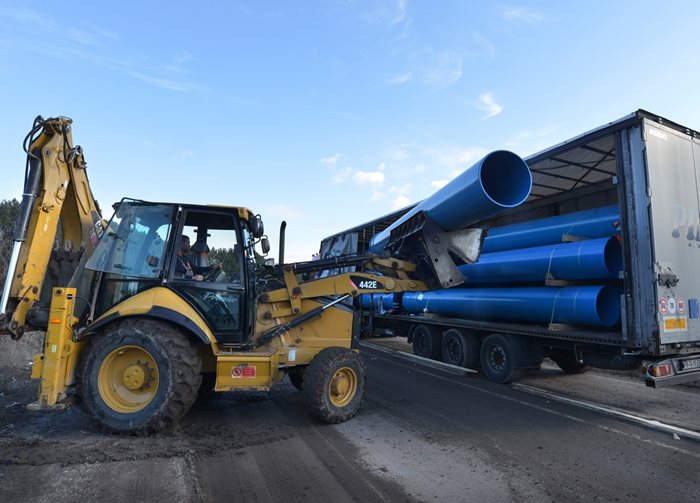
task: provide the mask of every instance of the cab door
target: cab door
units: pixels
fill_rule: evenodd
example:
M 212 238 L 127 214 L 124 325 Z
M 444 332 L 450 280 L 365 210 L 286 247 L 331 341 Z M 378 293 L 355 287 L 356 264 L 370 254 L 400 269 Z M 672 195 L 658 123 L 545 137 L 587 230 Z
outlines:
M 184 209 L 179 227 L 179 235 L 176 239 L 169 275 L 169 285 L 194 307 L 205 320 L 219 343 L 232 345 L 246 343 L 248 335 L 246 284 L 242 236 L 236 211 L 232 209 L 222 210 L 200 209 Z M 183 263 L 191 267 L 191 273 L 183 274 Z M 189 238 L 189 246 L 184 245 L 184 237 Z

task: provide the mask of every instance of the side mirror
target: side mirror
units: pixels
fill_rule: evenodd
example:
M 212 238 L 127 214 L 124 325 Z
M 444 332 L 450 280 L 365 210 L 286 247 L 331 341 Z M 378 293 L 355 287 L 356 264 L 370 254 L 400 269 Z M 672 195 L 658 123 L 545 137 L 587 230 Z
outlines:
M 249 221 L 250 231 L 254 238 L 258 239 L 263 236 L 264 232 L 264 225 L 262 219 L 260 215 L 256 215 Z
M 260 243 L 263 254 L 264 255 L 266 255 L 270 250 L 270 244 L 268 239 L 266 238 L 262 238 Z

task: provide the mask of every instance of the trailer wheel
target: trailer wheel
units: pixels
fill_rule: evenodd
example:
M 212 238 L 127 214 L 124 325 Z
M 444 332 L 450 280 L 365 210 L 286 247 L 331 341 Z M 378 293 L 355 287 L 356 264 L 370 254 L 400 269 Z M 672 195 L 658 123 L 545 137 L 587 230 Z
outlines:
M 303 387 L 302 391 L 305 404 L 311 415 L 324 422 L 331 423 L 339 423 L 347 420 L 354 416 L 362 406 L 364 400 L 365 378 L 365 365 L 360 355 L 351 349 L 336 347 L 322 349 L 313 359 L 304 372 Z
M 584 363 L 577 360 L 573 354 L 563 352 L 552 355 L 551 358 L 564 373 L 571 374 L 579 374 L 584 373 L 589 370 L 589 366 Z
M 289 369 L 288 373 L 287 373 L 289 380 L 293 386 L 299 390 L 302 390 L 304 374 L 305 367 L 298 366 L 300 367 L 294 367 Z
M 454 328 L 451 328 L 444 332 L 442 338 L 441 353 L 443 362 L 462 367 L 473 369 L 477 369 L 479 365 L 479 361 L 480 339 L 475 334 Z
M 416 325 L 412 333 L 412 345 L 414 354 L 426 358 L 437 360 L 440 358 L 441 350 L 441 334 L 439 328 L 429 325 L 420 324 Z
M 481 365 L 483 373 L 489 380 L 501 384 L 511 382 L 520 378 L 522 374 L 522 370 L 516 368 L 515 365 L 519 358 L 520 348 L 516 341 L 510 336 L 496 333 L 488 336 L 483 342 L 481 349 Z
M 201 361 L 196 348 L 186 335 L 168 324 L 152 320 L 129 319 L 107 328 L 105 332 L 92 340 L 81 366 L 79 389 L 83 405 L 89 415 L 108 431 L 118 433 L 146 434 L 163 430 L 176 423 L 188 411 L 195 400 L 201 383 Z

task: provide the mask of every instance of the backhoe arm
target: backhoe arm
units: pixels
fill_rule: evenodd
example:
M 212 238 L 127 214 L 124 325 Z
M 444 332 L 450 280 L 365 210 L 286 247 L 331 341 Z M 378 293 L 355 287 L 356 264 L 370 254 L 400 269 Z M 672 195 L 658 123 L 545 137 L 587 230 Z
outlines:
M 13 250 L 0 305 L 0 333 L 9 332 L 13 338 L 20 338 L 28 325 L 46 329 L 48 311 L 35 320 L 28 314 L 40 302 L 47 305 L 51 298 L 51 289 L 55 286 L 78 286 L 78 295 L 88 279 L 84 278 L 80 284 L 71 281 L 80 262 L 91 255 L 103 231 L 103 221 L 99 207 L 92 194 L 86 172 L 86 165 L 81 147 L 72 145 L 71 120 L 63 117 L 46 119 L 37 116 L 33 127 L 25 140 L 25 150 L 28 155 L 24 190 L 15 232 Z

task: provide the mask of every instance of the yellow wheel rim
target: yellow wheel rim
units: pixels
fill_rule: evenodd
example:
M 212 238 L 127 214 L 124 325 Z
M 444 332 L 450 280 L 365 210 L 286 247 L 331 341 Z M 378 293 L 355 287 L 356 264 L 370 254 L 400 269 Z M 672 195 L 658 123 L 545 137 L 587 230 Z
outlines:
M 159 381 L 158 367 L 154 358 L 149 352 L 139 346 L 123 346 L 111 352 L 104 360 L 100 366 L 98 374 L 98 386 L 101 397 L 110 408 L 120 413 L 135 413 L 146 407 L 153 399 L 158 389 Z
M 343 367 L 336 371 L 331 380 L 329 392 L 330 400 L 335 407 L 343 407 L 350 403 L 356 394 L 357 390 L 357 376 L 354 370 L 348 367 Z

